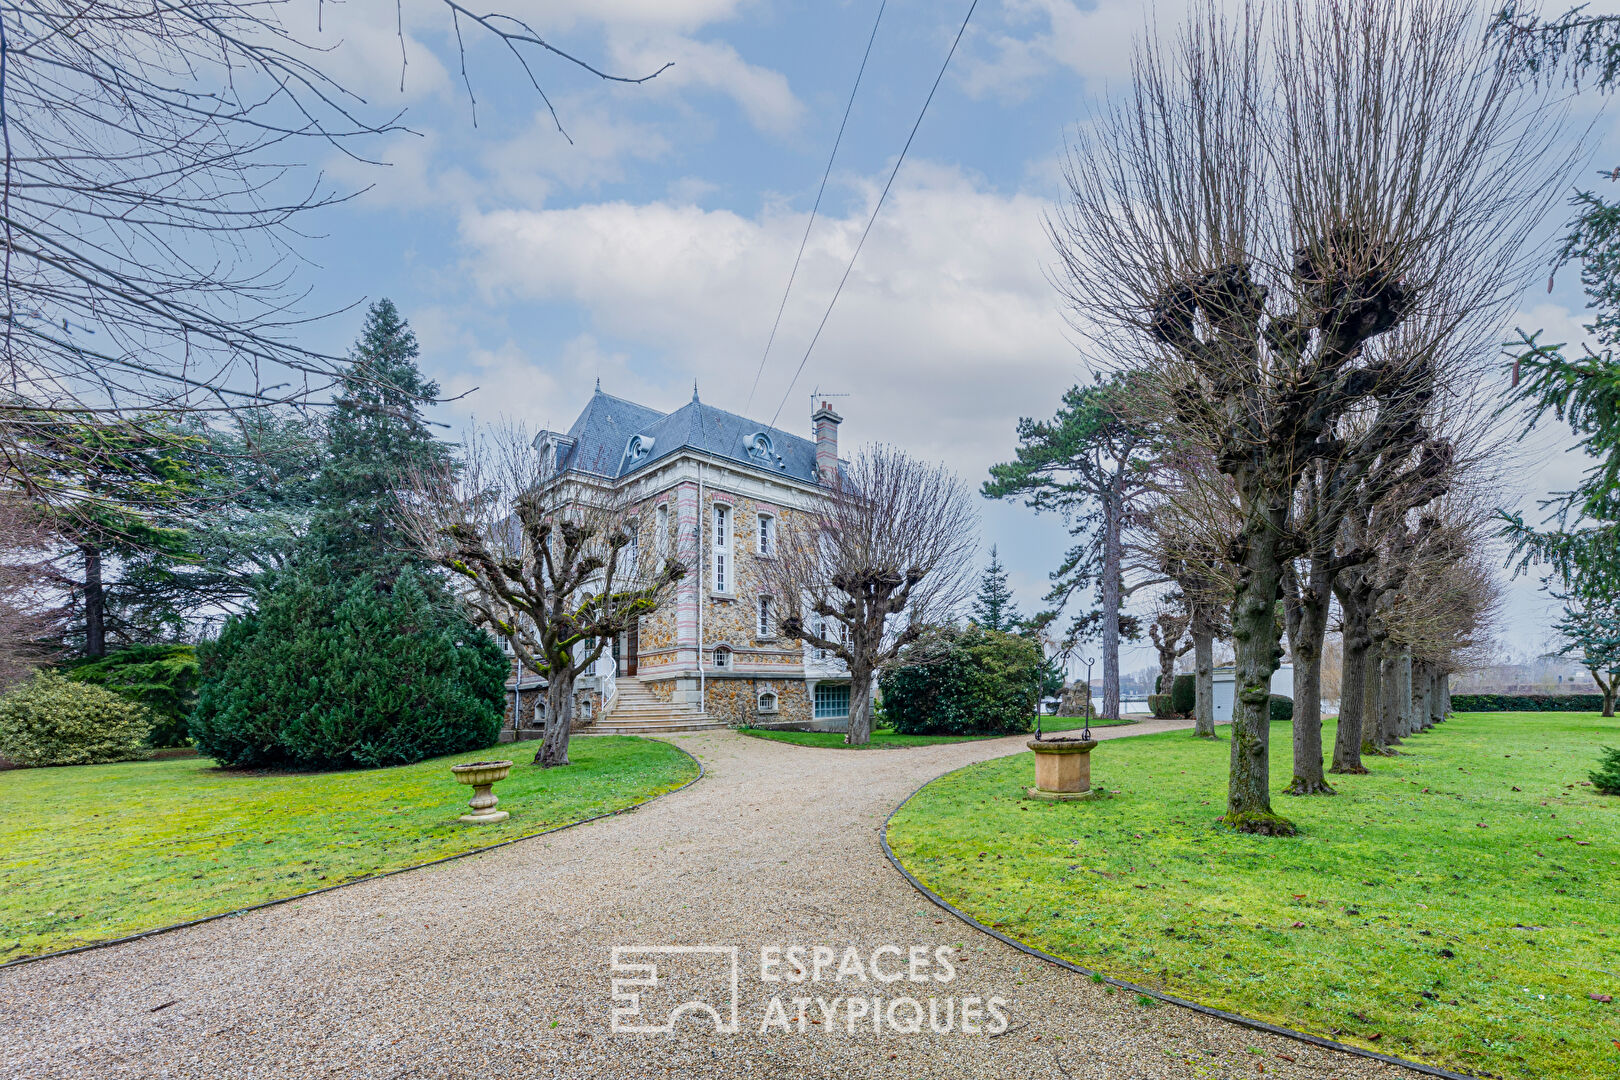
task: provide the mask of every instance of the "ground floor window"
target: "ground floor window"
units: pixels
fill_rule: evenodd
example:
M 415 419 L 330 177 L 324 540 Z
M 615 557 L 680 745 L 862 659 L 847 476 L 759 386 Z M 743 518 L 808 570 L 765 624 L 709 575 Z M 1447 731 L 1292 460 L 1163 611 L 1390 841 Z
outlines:
M 838 684 L 818 683 L 814 689 L 814 718 L 821 719 L 841 718 L 849 715 L 850 689 L 849 684 L 845 683 Z

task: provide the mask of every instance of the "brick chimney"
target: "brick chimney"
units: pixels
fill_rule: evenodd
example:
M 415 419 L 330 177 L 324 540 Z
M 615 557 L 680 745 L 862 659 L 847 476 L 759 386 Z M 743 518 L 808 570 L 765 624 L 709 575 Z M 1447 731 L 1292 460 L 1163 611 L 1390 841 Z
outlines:
M 823 401 L 812 415 L 816 444 L 816 456 L 817 474 L 822 483 L 830 484 L 837 478 L 838 464 L 838 426 L 843 418 L 833 410 L 827 401 Z

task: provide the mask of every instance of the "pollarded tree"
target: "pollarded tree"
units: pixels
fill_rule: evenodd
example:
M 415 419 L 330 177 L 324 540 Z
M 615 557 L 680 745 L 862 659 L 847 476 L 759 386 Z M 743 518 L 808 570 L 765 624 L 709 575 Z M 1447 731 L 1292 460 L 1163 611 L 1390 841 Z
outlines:
M 1268 9 L 1274 25 L 1263 26 L 1258 6 L 1231 17 L 1203 3 L 1172 44 L 1149 40 L 1135 54 L 1133 95 L 1079 135 L 1066 164 L 1069 199 L 1050 227 L 1064 271 L 1060 283 L 1078 333 L 1105 335 L 1104 350 L 1140 375 L 1161 400 L 1160 414 L 1183 438 L 1203 444 L 1235 485 L 1241 516 L 1231 549 L 1236 687 L 1226 822 L 1240 830 L 1289 835 L 1295 828 L 1270 807 L 1268 685 L 1282 654 L 1274 612 L 1286 562 L 1300 550 L 1288 527 L 1290 509 L 1311 463 L 1339 457 L 1338 419 L 1400 383 L 1419 349 L 1387 350 L 1380 339 L 1412 316 L 1445 333 L 1440 307 L 1460 296 L 1500 305 L 1523 281 L 1523 247 L 1549 197 L 1548 151 L 1560 126 L 1541 98 L 1525 94 L 1514 66 L 1486 39 L 1476 6 L 1463 0 L 1293 0 Z
M 416 472 L 403 524 L 428 558 L 458 575 L 465 586 L 460 593 L 475 621 L 509 643 L 520 665 L 547 678 L 545 732 L 533 763 L 548 767 L 567 764 L 576 682 L 597 660 L 609 642 L 665 603 L 687 570 L 672 554 L 658 563 L 637 553 L 677 550 L 671 536 L 662 543 L 642 544 L 632 530 L 627 492 L 602 490 L 567 477 L 548 476 L 528 433 L 517 426 L 471 437 L 462 461 Z
M 845 662 L 851 677 L 848 743 L 866 745 L 871 735 L 871 693 L 874 677 L 895 662 L 902 648 L 919 637 L 927 627 L 952 621 L 969 595 L 977 519 L 970 496 L 959 479 L 943 467 L 916 460 L 895 448 L 882 445 L 862 450 L 827 491 L 809 524 L 789 523 L 784 530 L 779 555 L 766 571 L 774 596 L 800 598 L 796 609 L 786 612 L 779 627 L 785 636 L 807 643 Z

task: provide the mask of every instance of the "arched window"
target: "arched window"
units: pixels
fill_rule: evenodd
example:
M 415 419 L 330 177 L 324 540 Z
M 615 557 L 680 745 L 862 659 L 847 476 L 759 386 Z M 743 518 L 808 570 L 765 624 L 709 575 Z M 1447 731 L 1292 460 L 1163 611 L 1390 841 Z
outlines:
M 758 699 L 758 711 L 762 713 L 774 713 L 778 711 L 778 696 L 775 691 L 766 689 L 760 692 Z
M 732 651 L 728 646 L 720 645 L 715 647 L 713 654 L 713 666 L 717 669 L 727 669 L 731 667 Z

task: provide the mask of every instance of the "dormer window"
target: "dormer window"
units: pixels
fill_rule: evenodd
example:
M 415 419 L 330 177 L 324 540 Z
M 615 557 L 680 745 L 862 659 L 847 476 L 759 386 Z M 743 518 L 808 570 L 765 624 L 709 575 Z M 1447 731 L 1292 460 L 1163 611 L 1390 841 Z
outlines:
M 654 437 L 638 434 L 630 437 L 627 443 L 625 454 L 627 463 L 634 464 L 646 458 L 650 453 L 655 441 Z
M 713 667 L 718 670 L 731 668 L 732 651 L 728 646 L 720 645 L 713 650 Z
M 745 436 L 743 440 L 744 449 L 753 460 L 768 464 L 773 457 L 774 453 L 773 445 L 768 434 L 762 431 Z

